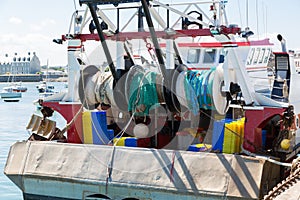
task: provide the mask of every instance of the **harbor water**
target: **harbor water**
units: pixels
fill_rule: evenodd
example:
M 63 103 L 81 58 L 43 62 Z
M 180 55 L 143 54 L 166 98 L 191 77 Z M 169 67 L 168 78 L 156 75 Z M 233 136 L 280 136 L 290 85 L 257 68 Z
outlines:
M 18 187 L 11 182 L 3 173 L 7 157 L 10 147 L 14 142 L 28 139 L 29 134 L 26 128 L 31 116 L 34 112 L 38 112 L 37 107 L 32 103 L 39 98 L 39 94 L 36 87 L 39 83 L 37 82 L 30 83 L 24 83 L 22 84 L 28 88 L 27 92 L 22 93 L 22 97 L 19 102 L 5 102 L 0 98 L 0 137 L 1 135 L 0 144 L 0 171 L 1 169 L 0 178 L 0 200 L 23 200 L 22 194 Z M 59 82 L 54 82 L 50 84 L 52 84 L 57 92 L 64 90 L 65 83 Z M 58 126 L 60 128 L 65 125 L 64 120 L 57 114 L 52 117 L 59 119 L 60 123 Z M 0 83 L 0 92 L 3 87 L 7 86 L 7 83 Z

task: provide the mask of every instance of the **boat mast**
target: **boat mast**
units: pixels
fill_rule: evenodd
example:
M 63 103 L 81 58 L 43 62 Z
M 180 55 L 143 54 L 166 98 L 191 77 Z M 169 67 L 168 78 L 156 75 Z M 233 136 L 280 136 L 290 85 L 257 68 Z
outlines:
M 119 76 L 118 78 L 117 76 L 114 64 L 112 60 L 112 58 L 106 42 L 105 37 L 103 33 L 103 31 L 101 27 L 96 13 L 96 9 L 97 5 L 92 3 L 92 1 L 86 1 L 88 2 L 87 4 L 90 10 L 93 20 L 94 20 L 97 31 L 99 37 L 105 54 L 107 61 L 109 65 L 110 70 L 114 79 L 114 83 L 118 80 Z
M 246 29 L 249 29 L 249 7 L 248 0 L 246 0 Z
M 146 19 L 149 29 L 151 36 L 152 41 L 154 46 L 156 55 L 158 60 L 160 69 L 165 82 L 167 86 L 169 86 L 168 82 L 169 83 L 166 73 L 165 65 L 161 50 L 158 42 L 157 37 L 152 20 L 148 6 L 148 2 L 145 0 L 141 0 L 142 5 Z
M 49 64 L 49 60 L 47 58 L 47 62 L 46 75 L 46 84 L 47 84 L 48 78 L 48 72 Z M 46 86 L 47 89 L 47 85 Z

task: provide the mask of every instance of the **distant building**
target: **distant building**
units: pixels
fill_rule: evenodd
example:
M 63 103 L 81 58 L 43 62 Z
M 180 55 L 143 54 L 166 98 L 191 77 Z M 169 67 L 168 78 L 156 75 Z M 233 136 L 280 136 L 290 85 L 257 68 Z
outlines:
M 298 51 L 294 53 L 294 57 L 295 65 L 297 72 L 300 72 L 300 51 Z
M 7 53 L 4 57 L 0 57 L 0 74 L 36 74 L 36 73 L 41 71 L 41 68 L 39 59 L 36 55 L 34 51 L 32 58 L 30 53 L 29 52 L 27 56 L 18 56 L 16 52 L 14 56 L 9 56 Z

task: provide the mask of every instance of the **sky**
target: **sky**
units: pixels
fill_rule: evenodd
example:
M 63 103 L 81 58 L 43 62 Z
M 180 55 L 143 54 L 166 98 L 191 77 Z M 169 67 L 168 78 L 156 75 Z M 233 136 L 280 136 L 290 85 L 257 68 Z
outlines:
M 46 65 L 48 60 L 49 66 L 63 66 L 67 64 L 67 44 L 59 45 L 52 42 L 53 38 L 59 38 L 68 32 L 72 14 L 76 8 L 81 10 L 85 7 L 79 7 L 79 0 L 45 0 L 41 1 L 35 0 L 1 0 L 0 7 L 0 58 L 6 54 L 13 55 L 16 53 L 19 55 L 27 55 L 28 52 L 35 52 L 39 58 L 42 65 Z M 259 35 L 259 37 L 266 36 L 270 37 L 273 44 L 278 42 L 274 39 L 279 32 L 287 40 L 287 48 L 294 50 L 300 49 L 300 41 L 299 37 L 300 27 L 300 0 L 248 0 L 249 6 L 249 10 L 248 25 L 254 33 Z M 228 0 L 227 9 L 226 8 L 229 21 L 234 24 L 238 24 L 243 28 L 247 26 L 246 13 L 246 0 Z M 170 2 L 184 2 L 181 0 L 170 0 Z

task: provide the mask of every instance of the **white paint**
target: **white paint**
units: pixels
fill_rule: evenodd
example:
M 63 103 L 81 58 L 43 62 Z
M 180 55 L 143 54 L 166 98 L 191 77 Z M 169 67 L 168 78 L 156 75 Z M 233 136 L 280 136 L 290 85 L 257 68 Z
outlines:
M 77 58 L 80 58 L 81 51 L 81 47 L 82 45 L 80 40 L 68 40 L 68 69 L 69 67 L 68 76 L 68 91 L 66 95 L 63 100 L 64 101 L 75 102 L 79 101 L 78 86 L 79 79 L 80 73 L 80 69 L 81 67 L 79 63 L 78 62 Z
M 173 69 L 175 68 L 175 64 L 174 63 L 175 61 L 174 58 L 175 60 L 174 55 L 174 49 L 173 40 L 171 39 L 167 39 L 166 42 L 166 69 Z
M 123 70 L 125 69 L 124 56 L 124 47 L 123 42 L 117 41 L 116 44 L 117 45 L 116 52 L 117 57 L 116 58 L 116 68 L 119 69 Z
M 75 199 L 81 199 L 88 193 L 104 194 L 112 199 L 124 199 L 124 197 L 133 197 L 139 199 L 198 199 L 199 195 L 211 199 L 222 199 L 226 196 L 246 197 L 259 198 L 259 190 L 262 183 L 261 177 L 267 175 L 264 162 L 259 159 L 227 154 L 222 155 L 222 160 L 218 154 L 198 152 L 177 151 L 162 149 L 153 149 L 98 145 L 71 144 L 48 142 L 32 142 L 28 141 L 15 143 L 10 150 L 8 161 L 5 166 L 4 173 L 19 185 L 21 190 L 26 193 Z M 112 173 L 108 176 L 107 171 L 111 163 L 113 163 Z M 173 177 L 169 169 L 172 164 L 174 168 Z M 247 188 L 247 193 L 240 192 L 242 188 Z M 228 171 L 224 165 L 228 165 L 232 170 Z M 241 184 L 234 184 L 237 178 Z M 268 173 L 268 176 L 274 176 L 274 173 Z M 269 177 L 265 180 L 271 180 L 275 177 Z M 26 158 L 25 162 L 19 161 Z M 231 171 L 236 172 L 233 176 Z M 254 183 L 257 187 L 252 187 Z

